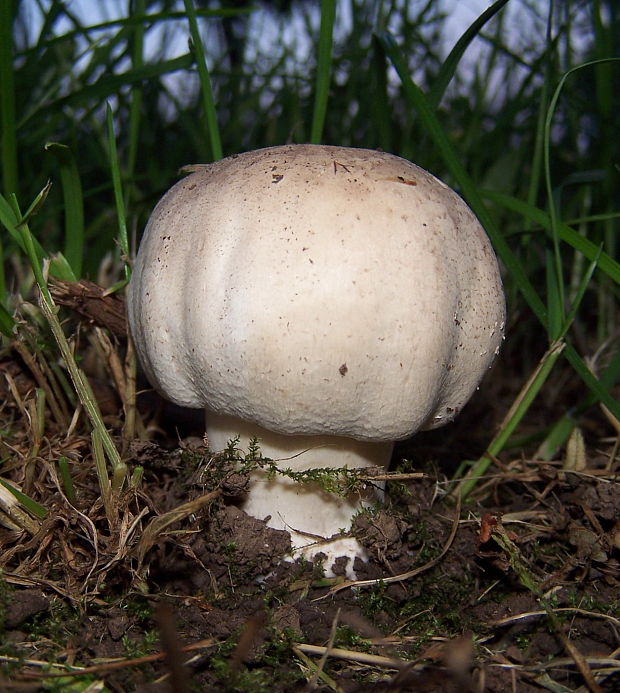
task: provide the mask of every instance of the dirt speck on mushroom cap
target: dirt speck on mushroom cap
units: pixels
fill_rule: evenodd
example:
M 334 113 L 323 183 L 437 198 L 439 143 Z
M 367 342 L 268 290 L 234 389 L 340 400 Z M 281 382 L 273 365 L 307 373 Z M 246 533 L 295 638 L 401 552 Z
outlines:
M 139 356 L 153 384 L 179 405 L 201 407 L 254 422 L 275 432 L 335 435 L 367 440 L 398 440 L 451 420 L 466 402 L 493 359 L 503 337 L 504 299 L 496 259 L 482 227 L 460 197 L 428 172 L 396 156 L 368 150 L 312 145 L 291 145 L 244 153 L 201 168 L 174 186 L 158 204 L 148 224 L 137 260 L 130 292 L 129 312 Z

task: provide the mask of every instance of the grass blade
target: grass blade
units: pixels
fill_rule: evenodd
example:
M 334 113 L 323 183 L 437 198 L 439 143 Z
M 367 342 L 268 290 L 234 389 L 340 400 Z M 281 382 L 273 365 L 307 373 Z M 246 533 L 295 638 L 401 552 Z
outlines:
M 552 458 L 566 441 L 577 424 L 580 417 L 591 407 L 597 403 L 599 397 L 590 390 L 590 394 L 558 419 L 536 451 L 535 458 L 548 460 Z M 613 354 L 610 362 L 604 369 L 600 376 L 599 381 L 602 386 L 609 389 L 620 379 L 620 349 Z
M 51 152 L 57 160 L 60 166 L 61 180 L 63 192 L 65 211 L 65 236 L 64 255 L 76 277 L 81 277 L 84 248 L 84 212 L 82 186 L 76 161 L 69 147 L 61 143 L 51 142 L 45 145 L 45 150 Z
M 149 63 L 138 69 L 132 69 L 122 73 L 102 77 L 91 85 L 83 86 L 67 95 L 39 105 L 29 111 L 20 121 L 20 128 L 34 119 L 44 120 L 52 112 L 58 112 L 67 107 L 74 108 L 86 107 L 98 102 L 102 102 L 107 98 L 118 93 L 124 86 L 155 79 L 163 75 L 190 68 L 194 61 L 193 56 L 189 53 L 172 59 L 156 63 Z
M 17 144 L 15 114 L 15 102 L 13 60 L 13 41 L 12 32 L 14 3 L 6 0 L 0 3 L 0 147 L 2 151 L 1 169 L 4 193 L 7 195 L 17 190 L 18 181 L 17 162 Z M 6 300 L 6 283 L 2 240 L 0 235 L 0 305 Z
M 4 0 L 0 5 L 0 120 L 2 159 L 2 174 L 4 194 L 8 195 L 18 191 L 17 143 L 15 113 L 15 97 L 13 63 L 13 14 L 15 7 L 15 3 L 9 0 Z
M 595 60 L 578 65 L 566 72 L 562 77 L 551 98 L 545 119 L 544 132 L 543 160 L 546 190 L 549 207 L 550 227 L 550 232 L 553 248 L 555 268 L 549 262 L 547 266 L 552 275 L 548 280 L 549 283 L 555 283 L 555 291 L 550 296 L 557 294 L 557 300 L 562 310 L 564 305 L 564 289 L 563 266 L 560 243 L 559 223 L 551 177 L 550 152 L 551 130 L 558 100 L 568 78 L 576 72 L 586 68 L 613 62 L 620 62 L 620 57 Z M 553 325 L 550 325 L 550 333 L 552 338 L 557 338 L 561 325 L 554 312 L 550 312 L 550 317 L 553 321 Z
M 447 88 L 455 73 L 458 65 L 463 55 L 470 44 L 478 35 L 483 26 L 492 18 L 507 4 L 508 0 L 496 0 L 496 2 L 485 10 L 469 27 L 461 36 L 442 65 L 434 84 L 430 90 L 427 97 L 430 105 L 436 109 L 439 105 Z
M 571 306 L 560 329 L 559 338 L 564 338 L 574 319 L 582 301 L 599 261 L 602 250 L 602 245 L 597 256 L 592 262 L 584 273 L 579 283 Z
M 20 221 L 13 205 L 0 194 L 0 222 L 9 233 L 12 239 L 24 254 L 31 260 L 24 236 L 22 232 L 22 226 L 28 218 L 34 214 L 48 194 L 51 185 L 49 182 L 38 195 L 24 218 Z M 76 278 L 68 262 L 61 253 L 56 253 L 50 260 L 50 274 L 67 281 L 76 281 Z M 39 265 L 48 254 L 31 234 L 28 242 L 32 244 L 34 254 L 38 259 Z M 15 201 L 12 195 L 10 200 Z
M 132 87 L 129 120 L 129 143 L 127 159 L 127 175 L 132 183 L 136 166 L 140 128 L 143 97 L 141 84 L 137 84 Z M 135 24 L 132 38 L 133 42 L 131 58 L 133 69 L 141 69 L 144 64 L 144 33 L 145 25 L 142 21 Z M 129 15 L 132 10 L 136 14 L 145 15 L 145 0 L 136 0 L 133 8 L 129 7 Z M 129 193 L 126 198 L 129 205 Z M 133 185 L 130 185 L 128 192 L 132 189 Z
M 36 240 L 31 235 L 27 239 L 22 228 L 23 220 L 15 211 L 14 195 L 9 196 L 9 201 L 0 194 L 0 223 L 4 226 L 11 236 L 14 241 L 26 256 L 32 265 L 33 260 L 40 268 L 40 263 L 47 254 Z M 50 183 L 37 195 L 37 200 L 45 199 L 50 187 Z
M 552 56 L 557 47 L 557 39 L 552 36 L 554 6 L 550 2 L 548 13 L 546 34 L 547 42 L 547 48 L 545 52 L 549 58 L 539 69 L 545 73 L 541 89 L 539 106 L 537 111 L 536 128 L 531 161 L 531 174 L 528 181 L 527 200 L 529 204 L 534 205 L 538 195 L 543 169 L 544 128 L 549 99 L 549 94 L 552 77 L 552 71 L 554 63 Z M 529 230 L 529 224 L 526 223 L 526 230 Z
M 593 242 L 576 232 L 566 224 L 558 222 L 556 228 L 560 238 L 587 257 L 591 262 L 595 262 L 598 269 L 604 272 L 620 285 L 620 264 L 598 247 Z M 593 375 L 583 360 L 569 343 L 564 352 L 567 359 L 575 369 L 591 392 L 593 399 L 589 401 L 589 406 L 599 400 L 603 402 L 617 418 L 620 417 L 620 404 L 609 393 L 608 387 L 614 381 L 599 380 Z M 551 227 L 550 217 L 543 211 L 511 196 L 499 193 L 484 191 L 484 196 L 520 214 L 546 229 Z
M 9 491 L 30 514 L 39 519 L 45 519 L 49 511 L 45 507 L 22 492 L 3 479 L 0 479 L 0 484 Z
M 17 218 L 17 228 L 21 236 L 23 246 L 39 289 L 41 310 L 46 318 L 79 398 L 88 416 L 98 441 L 104 447 L 105 451 L 115 473 L 126 468 L 112 439 L 104 424 L 98 404 L 87 379 L 83 372 L 76 363 L 72 350 L 64 333 L 58 315 L 58 309 L 51 296 L 42 268 L 40 259 L 37 253 L 34 239 L 28 227 L 27 218 L 21 216 L 16 199 L 12 196 L 12 207 L 0 195 L 0 202 L 7 204 Z M 38 207 L 47 194 L 47 189 L 43 189 L 30 207 L 29 212 Z
M 100 433 L 97 429 L 93 429 L 91 433 L 93 456 L 104 508 L 110 528 L 116 527 L 116 521 L 112 491 L 107 469 L 102 438 Z
M 4 332 L 2 325 L 4 320 L 2 311 L 6 312 L 5 305 L 8 299 L 6 284 L 6 278 L 4 270 L 4 248 L 0 237 L 0 331 Z
M 67 457 L 62 456 L 57 460 L 63 487 L 67 498 L 73 505 L 76 502 L 76 497 L 74 485 L 69 469 L 69 461 Z
M 336 8 L 336 0 L 322 0 L 321 7 L 321 19 L 318 49 L 317 72 L 315 98 L 310 143 L 319 144 L 322 138 L 326 115 L 331 75 L 333 32 Z
M 129 247 L 124 203 L 122 191 L 121 177 L 117 151 L 113 117 L 111 108 L 108 102 L 106 106 L 106 115 L 109 153 L 112 178 L 115 202 L 118 224 L 118 240 L 121 251 L 123 255 L 125 277 L 128 282 L 130 276 L 130 268 L 128 263 L 129 255 Z
M 0 305 L 0 333 L 4 334 L 6 337 L 11 338 L 13 337 L 13 330 L 15 325 L 15 321 L 11 315 L 1 302 Z M 0 260 L 2 259 L 0 254 Z
M 504 418 L 498 433 L 493 439 L 485 452 L 474 464 L 470 470 L 454 489 L 452 494 L 460 494 L 463 499 L 469 494 L 492 463 L 494 458 L 499 454 L 529 408 L 550 374 L 555 364 L 566 346 L 564 342 L 554 342 L 541 359 L 537 367 L 523 387 Z
M 585 384 L 591 391 L 611 412 L 620 421 L 620 403 L 612 397 L 604 383 L 599 380 L 590 370 L 581 357 L 571 345 L 567 343 L 565 351 L 565 356 Z
M 0 478 L 0 512 L 6 515 L 11 522 L 15 524 L 15 528 L 25 529 L 30 535 L 35 535 L 40 528 L 40 523 L 32 518 L 22 507 L 21 501 L 16 494 L 16 490 L 11 484 Z
M 208 68 L 197 22 L 196 11 L 192 0 L 183 0 L 190 28 L 191 42 L 191 50 L 195 57 L 199 76 L 203 106 L 204 116 L 206 120 L 212 155 L 214 160 L 222 159 L 223 154 L 220 135 Z
M 372 41 L 371 68 L 371 112 L 378 145 L 386 152 L 393 151 L 393 126 L 391 118 L 388 91 L 387 61 L 383 48 L 377 37 L 373 36 Z
M 558 253 L 546 247 L 545 252 L 545 271 L 546 285 L 547 307 L 547 332 L 552 339 L 559 339 L 561 327 L 564 321 L 564 294 L 563 279 L 562 275 L 558 275 L 559 270 L 557 264 Z
M 556 229 L 560 238 L 585 256 L 588 260 L 593 261 L 598 258 L 598 268 L 605 273 L 618 284 L 620 284 L 620 264 L 608 254 L 600 251 L 599 246 L 578 233 L 567 224 L 562 222 L 557 222 Z M 542 210 L 507 194 L 484 190 L 481 194 L 490 200 L 520 214 L 526 219 L 547 230 L 551 230 L 551 220 L 548 214 Z

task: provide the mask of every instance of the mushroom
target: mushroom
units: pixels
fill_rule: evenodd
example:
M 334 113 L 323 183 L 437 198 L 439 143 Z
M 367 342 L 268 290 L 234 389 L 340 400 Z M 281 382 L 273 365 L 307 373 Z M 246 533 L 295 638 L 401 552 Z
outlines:
M 128 316 L 140 362 L 153 386 L 177 405 L 206 409 L 206 431 L 211 451 L 223 450 L 238 435 L 242 446 L 257 437 L 263 455 L 297 471 L 330 467 L 354 469 L 388 465 L 394 442 L 450 422 L 466 403 L 496 355 L 503 337 L 505 304 L 497 261 L 484 230 L 460 196 L 431 174 L 402 158 L 379 151 L 319 145 L 286 145 L 235 155 L 208 165 L 190 167 L 194 172 L 173 186 L 157 205 L 144 232 L 129 290 Z M 285 477 L 269 478 L 261 471 L 255 472 L 243 508 L 250 514 L 291 533 L 293 547 L 310 558 L 320 551 L 327 556 L 327 569 L 337 556 L 366 557 L 360 544 L 346 533 L 357 511 L 382 499 L 381 483 L 368 484 L 345 499 L 325 492 L 316 484 L 298 484 Z

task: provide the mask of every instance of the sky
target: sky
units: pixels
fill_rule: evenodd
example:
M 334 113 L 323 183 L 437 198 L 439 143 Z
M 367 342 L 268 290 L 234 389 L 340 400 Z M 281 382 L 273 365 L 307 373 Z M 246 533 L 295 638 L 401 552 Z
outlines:
M 446 28 L 446 36 L 447 44 L 455 42 L 465 29 L 490 3 L 486 0 L 437 0 L 447 13 Z M 65 3 L 70 10 L 87 23 L 94 24 L 114 19 L 126 15 L 128 0 L 66 0 Z M 41 25 L 42 19 L 38 6 L 46 8 L 51 4 L 51 0 L 22 0 L 23 11 L 27 11 L 33 34 L 36 34 Z M 337 0 L 337 29 L 342 29 L 350 24 L 351 13 L 349 0 Z M 173 53 L 180 54 L 186 52 L 187 46 L 184 36 L 180 36 L 170 47 Z M 71 27 L 66 20 L 57 26 L 58 34 Z M 411 3 L 413 6 L 426 4 L 426 0 L 418 0 Z M 269 41 L 268 28 L 263 40 Z M 292 25 L 291 34 L 299 34 Z M 308 47 L 300 45 L 298 50 L 303 51 Z M 178 6 L 180 10 L 183 4 L 181 0 Z M 249 0 L 248 5 L 253 3 Z
M 255 46 L 264 63 L 277 61 L 277 46 L 283 42 L 288 45 L 287 56 L 296 55 L 296 65 L 287 65 L 287 74 L 303 74 L 306 61 L 314 62 L 313 47 L 309 41 L 303 11 L 293 12 L 290 20 L 283 30 L 268 13 L 258 11 L 251 14 L 248 47 Z M 435 0 L 446 13 L 442 37 L 442 50 L 444 57 L 466 29 L 491 3 L 487 0 Z M 171 23 L 159 23 L 146 34 L 145 55 L 147 61 L 155 58 L 162 45 L 162 31 L 170 31 L 164 43 L 168 59 L 187 53 L 188 26 L 184 19 L 176 23 L 176 30 L 171 31 Z M 91 25 L 126 16 L 129 0 L 65 0 L 66 5 L 84 24 Z M 507 40 L 519 54 L 518 44 L 527 29 L 522 19 L 533 22 L 533 12 L 521 12 L 517 21 L 516 15 L 526 2 L 535 6 L 538 0 L 512 0 L 501 12 L 506 15 Z M 466 77 L 471 74 L 480 60 L 481 53 L 489 48 L 488 44 L 477 37 L 468 49 L 459 66 L 459 73 Z M 53 0 L 22 0 L 21 7 L 27 14 L 32 38 L 37 35 L 42 23 L 40 7 L 47 8 Z M 337 0 L 337 9 L 335 35 L 347 33 L 351 24 L 351 0 Z M 191 80 L 181 80 L 178 74 L 171 74 L 164 78 L 168 87 L 181 99 L 192 90 Z M 214 23 L 202 22 L 205 45 L 218 45 L 212 32 L 217 30 Z M 73 28 L 65 18 L 54 27 L 59 35 Z M 409 0 L 409 5 L 415 10 L 426 5 L 427 0 Z M 318 35 L 319 14 L 315 12 L 310 18 Z M 76 65 L 76 71 L 87 64 L 90 54 L 85 51 L 83 60 Z M 380 4 L 382 0 L 367 0 L 369 6 Z M 539 0 L 538 5 L 543 8 L 547 6 L 547 0 Z M 392 30 L 398 40 L 398 27 L 387 27 Z M 178 0 L 178 9 L 183 10 L 183 0 Z M 91 40 L 96 39 L 97 33 L 91 32 Z M 207 61 L 212 63 L 214 59 L 210 54 Z M 393 74 L 394 83 L 399 82 Z M 414 80 L 420 76 L 414 73 Z

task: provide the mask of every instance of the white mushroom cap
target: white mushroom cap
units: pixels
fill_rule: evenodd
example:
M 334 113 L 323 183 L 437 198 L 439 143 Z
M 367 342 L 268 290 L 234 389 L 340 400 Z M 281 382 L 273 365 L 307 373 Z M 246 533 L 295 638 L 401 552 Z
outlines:
M 138 354 L 151 382 L 168 398 L 183 406 L 200 407 L 251 422 L 276 433 L 341 436 L 368 441 L 395 441 L 450 421 L 468 400 L 500 346 L 504 322 L 504 298 L 496 259 L 484 230 L 460 197 L 428 172 L 396 156 L 368 150 L 312 145 L 290 145 L 244 153 L 201 168 L 175 185 L 158 204 L 148 224 L 136 262 L 129 297 L 129 317 Z
M 500 347 L 506 311 L 497 261 L 483 229 L 460 197 L 428 172 L 396 156 L 368 150 L 312 145 L 290 145 L 250 152 L 201 167 L 173 187 L 156 206 L 144 234 L 129 289 L 128 317 L 140 360 L 152 384 L 169 399 L 183 406 L 207 408 L 207 435 L 213 450 L 225 449 L 228 440 L 241 433 L 242 446 L 253 436 L 260 437 L 263 454 L 298 470 L 327 466 L 356 468 L 388 464 L 393 442 L 450 421 L 468 400 Z M 330 562 L 340 554 L 365 557 L 356 540 L 339 538 L 330 547 L 312 546 L 314 534 L 329 537 L 349 527 L 354 513 L 382 497 L 381 488 L 370 486 L 344 500 L 328 496 L 319 489 L 256 473 L 244 509 L 292 533 L 293 544 L 310 557 L 322 550 Z

